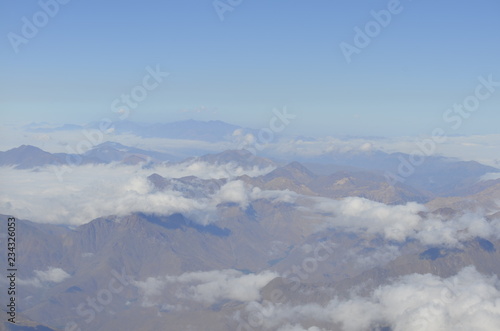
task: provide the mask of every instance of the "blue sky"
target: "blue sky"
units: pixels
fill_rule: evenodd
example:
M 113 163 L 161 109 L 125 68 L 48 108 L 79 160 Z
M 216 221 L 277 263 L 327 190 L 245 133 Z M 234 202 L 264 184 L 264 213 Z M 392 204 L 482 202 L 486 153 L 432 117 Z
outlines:
M 289 0 L 285 1 L 243 0 L 220 20 L 211 0 L 83 1 L 73 0 L 59 6 L 58 12 L 38 29 L 38 33 L 15 51 L 9 39 L 9 32 L 22 36 L 23 16 L 31 22 L 46 2 L 5 0 L 0 6 L 0 107 L 4 124 L 15 124 L 31 122 L 79 123 L 119 117 L 110 110 L 112 102 L 138 85 L 147 73 L 146 67 L 159 67 L 171 74 L 131 111 L 129 119 L 143 122 L 172 121 L 191 118 L 203 120 L 215 119 L 258 128 L 266 125 L 272 116 L 272 109 L 285 107 L 298 116 L 289 129 L 290 133 L 300 134 L 384 136 L 429 134 L 435 126 L 444 126 L 442 115 L 445 110 L 474 92 L 479 76 L 493 75 L 494 81 L 500 81 L 500 19 L 500 2 L 493 0 L 465 1 L 400 0 L 400 13 L 392 15 L 390 23 L 374 36 L 369 44 L 347 62 L 339 46 L 342 41 L 354 45 L 355 27 L 363 29 L 373 18 L 369 12 L 387 9 L 389 1 L 373 1 Z M 500 87 L 453 134 L 485 134 L 498 132 L 500 93 Z

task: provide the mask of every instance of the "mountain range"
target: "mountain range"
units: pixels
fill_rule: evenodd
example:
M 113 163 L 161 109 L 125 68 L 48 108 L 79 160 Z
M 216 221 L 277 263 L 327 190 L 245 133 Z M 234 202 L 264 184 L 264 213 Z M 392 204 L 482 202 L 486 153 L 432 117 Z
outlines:
M 17 217 L 18 249 L 19 322 L 16 326 L 2 319 L 5 330 L 180 330 L 277 330 L 291 322 L 310 330 L 344 330 L 350 322 L 339 317 L 332 322 L 319 313 L 280 320 L 283 308 L 300 311 L 307 305 L 310 311 L 353 300 L 353 295 L 368 298 L 378 288 L 392 286 L 395 291 L 398 280 L 425 274 L 446 279 L 468 271 L 470 266 L 483 275 L 499 275 L 500 220 L 497 202 L 500 195 L 500 180 L 481 180 L 482 176 L 499 170 L 478 163 L 435 157 L 415 176 L 428 179 L 419 183 L 415 178 L 392 186 L 382 174 L 394 165 L 395 155 L 381 153 L 357 155 L 356 161 L 339 163 L 285 161 L 256 156 L 246 150 L 231 150 L 179 160 L 169 154 L 128 147 L 117 143 L 106 142 L 81 155 L 81 165 L 113 164 L 124 169 L 141 167 L 146 174 L 147 191 L 136 191 L 166 207 L 154 212 L 146 210 L 105 214 L 77 225 L 36 223 L 17 215 L 4 214 L 0 217 L 3 234 L 8 217 Z M 0 153 L 1 166 L 36 173 L 45 166 L 63 164 L 68 154 L 49 153 L 33 146 L 22 146 Z M 216 167 L 224 170 L 216 176 L 173 176 L 165 165 L 189 169 Z M 372 319 L 367 330 L 393 330 L 395 324 L 388 319 Z M 275 312 L 253 321 L 253 308 L 268 305 Z M 6 265 L 6 256 L 1 254 L 0 263 Z

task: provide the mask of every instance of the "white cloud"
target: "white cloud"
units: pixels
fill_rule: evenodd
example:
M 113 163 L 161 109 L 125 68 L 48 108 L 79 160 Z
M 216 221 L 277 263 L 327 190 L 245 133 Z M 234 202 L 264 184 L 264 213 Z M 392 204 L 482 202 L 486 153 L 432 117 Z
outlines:
M 436 215 L 422 216 L 420 212 L 426 211 L 426 207 L 417 203 L 408 203 L 404 205 L 387 205 L 362 198 L 352 197 L 336 200 L 315 197 L 311 199 L 317 203 L 312 209 L 321 215 L 322 222 L 318 229 L 333 228 L 360 234 L 380 234 L 386 239 L 401 242 L 409 238 L 418 239 L 423 245 L 444 245 L 452 247 L 460 247 L 461 243 L 479 236 L 484 238 L 493 237 L 500 238 L 500 221 L 487 221 L 484 216 L 473 213 L 467 213 L 448 220 L 443 219 Z M 381 258 L 395 256 L 395 252 L 389 251 L 377 256 Z
M 443 278 L 429 274 L 413 274 L 401 277 L 372 291 L 370 295 L 365 297 L 353 295 L 348 299 L 335 298 L 324 306 L 316 304 L 295 305 L 250 302 L 245 309 L 245 313 L 254 315 L 260 311 L 262 319 L 259 328 L 266 330 L 274 329 L 287 330 L 309 330 L 298 325 L 303 321 L 314 321 L 319 324 L 340 326 L 343 331 L 369 330 L 386 326 L 395 331 L 479 330 L 490 331 L 498 330 L 500 326 L 500 283 L 496 276 L 492 277 L 480 274 L 474 267 L 466 267 L 456 275 L 448 278 Z
M 271 200 L 272 202 L 276 202 L 295 203 L 300 196 L 300 195 L 293 191 L 287 190 L 262 190 L 258 187 L 254 187 L 251 192 L 250 196 L 252 200 L 262 199 Z
M 484 175 L 480 178 L 480 181 L 484 181 L 500 179 L 500 173 L 488 173 Z
M 445 221 L 440 219 L 432 218 L 424 220 L 414 237 L 420 240 L 423 244 L 430 245 L 436 245 L 459 246 L 459 243 L 465 241 L 478 237 L 487 238 L 491 236 L 500 238 L 500 225 L 498 221 L 489 222 L 482 216 L 475 214 L 468 213 L 453 219 Z
M 398 205 L 392 206 L 362 198 L 354 197 L 350 197 L 339 200 L 335 200 L 324 198 L 314 198 L 318 202 L 314 209 L 322 213 L 332 213 L 333 217 L 325 217 L 325 221 L 324 226 L 330 227 L 341 228 L 355 232 L 366 232 L 372 234 L 382 234 L 386 239 L 399 241 L 403 241 L 408 237 L 413 236 L 422 218 L 417 214 L 425 210 L 425 206 L 415 203 L 408 203 L 405 205 Z
M 311 157 L 318 156 L 334 152 L 342 153 L 353 152 L 368 152 L 376 149 L 372 141 L 363 138 L 355 139 L 342 139 L 331 137 L 322 137 L 310 140 L 302 139 L 291 139 L 287 140 L 283 139 L 269 147 L 271 149 L 275 152 L 281 155 L 299 155 L 303 157 Z
M 242 208 L 246 209 L 249 203 L 250 197 L 250 188 L 247 184 L 240 180 L 239 180 L 229 182 L 222 186 L 213 199 L 217 202 L 215 203 L 227 202 L 231 202 L 239 204 Z
M 194 176 L 207 179 L 214 178 L 223 178 L 230 175 L 231 167 L 203 164 L 196 162 L 187 167 L 180 165 L 163 165 L 144 170 L 140 165 L 122 165 L 118 164 L 98 165 L 84 165 L 72 168 L 72 172 L 65 174 L 61 183 L 53 171 L 62 168 L 45 167 L 36 171 L 26 170 L 18 170 L 3 166 L 0 176 L 3 188 L 0 194 L 0 206 L 3 213 L 10 214 L 37 222 L 76 225 L 84 224 L 98 217 L 110 215 L 126 215 L 133 212 L 143 212 L 167 215 L 180 212 L 204 225 L 215 220 L 209 217 L 216 209 L 217 204 L 223 202 L 237 202 L 245 209 L 252 197 L 250 194 L 251 190 L 241 181 L 228 182 L 213 198 L 209 196 L 197 199 L 191 198 L 178 191 L 170 190 L 158 192 L 146 178 L 153 173 L 157 173 L 167 178 Z M 259 170 L 252 169 L 248 171 L 235 169 L 236 173 L 253 175 L 260 174 Z
M 383 286 L 375 290 L 369 298 L 353 298 L 347 301 L 334 300 L 326 308 L 331 311 L 331 317 L 333 321 L 341 322 L 346 330 L 359 330 L 366 326 L 376 323 L 387 323 L 396 331 L 403 330 L 407 331 L 418 330 L 497 330 L 500 325 L 500 285 L 496 277 L 490 277 L 480 274 L 472 267 L 467 267 L 456 275 L 445 279 L 429 274 L 423 275 L 415 274 L 402 277 L 390 285 Z M 361 312 L 361 320 L 352 318 L 353 311 Z
M 237 203 L 244 209 L 246 209 L 251 201 L 261 199 L 265 199 L 274 202 L 281 202 L 294 203 L 299 196 L 297 193 L 287 190 L 263 190 L 257 187 L 252 187 L 240 180 L 235 180 L 223 185 L 213 199 L 217 202 L 230 202 Z
M 176 276 L 170 276 L 150 277 L 143 281 L 138 281 L 134 284 L 140 289 L 144 299 L 143 305 L 148 306 L 159 304 L 164 297 L 163 292 L 166 288 L 177 288 L 175 295 L 176 299 L 187 300 L 207 304 L 212 304 L 225 299 L 241 301 L 246 302 L 260 299 L 260 290 L 270 281 L 279 275 L 270 271 L 265 271 L 258 274 L 244 274 L 239 271 L 230 269 L 199 272 L 189 272 Z
M 0 177 L 4 189 L 0 193 L 0 205 L 3 213 L 42 223 L 81 225 L 101 216 L 114 215 L 123 216 L 135 212 L 142 212 L 166 215 L 181 213 L 196 222 L 205 225 L 216 221 L 217 205 L 226 202 L 236 203 L 245 210 L 252 201 L 264 199 L 274 202 L 297 203 L 314 203 L 311 208 L 299 207 L 298 211 L 304 211 L 306 217 L 312 213 L 317 220 L 309 225 L 320 224 L 319 229 L 332 228 L 361 234 L 365 233 L 370 235 L 379 234 L 389 240 L 403 241 L 409 238 L 419 239 L 424 244 L 432 245 L 443 244 L 451 246 L 458 246 L 460 242 L 479 236 L 483 237 L 496 236 L 500 238 L 500 221 L 489 222 L 483 217 L 472 214 L 445 221 L 436 216 L 427 219 L 422 217 L 419 213 L 426 210 L 425 206 L 415 203 L 391 206 L 361 198 L 353 197 L 338 200 L 316 197 L 304 197 L 294 192 L 277 190 L 267 191 L 252 187 L 240 180 L 230 180 L 223 185 L 213 185 L 214 192 L 204 192 L 196 187 L 196 198 L 189 194 L 180 186 L 188 184 L 179 183 L 179 188 L 172 187 L 164 191 L 157 191 L 146 177 L 155 172 L 167 178 L 171 178 L 192 175 L 207 179 L 224 177 L 228 173 L 225 167 L 193 163 L 191 167 L 162 165 L 151 169 L 144 169 L 139 165 L 122 165 L 118 164 L 98 165 L 85 165 L 73 168 L 73 172 L 66 174 L 63 182 L 58 181 L 51 168 L 42 168 L 36 171 L 3 168 Z M 381 252 L 380 259 L 390 256 L 394 256 L 393 252 Z
M 30 285 L 36 287 L 41 287 L 48 284 L 53 283 L 59 283 L 71 277 L 70 275 L 61 268 L 50 267 L 45 271 L 35 270 L 34 272 L 35 276 L 31 278 L 26 280 L 18 279 L 20 285 Z

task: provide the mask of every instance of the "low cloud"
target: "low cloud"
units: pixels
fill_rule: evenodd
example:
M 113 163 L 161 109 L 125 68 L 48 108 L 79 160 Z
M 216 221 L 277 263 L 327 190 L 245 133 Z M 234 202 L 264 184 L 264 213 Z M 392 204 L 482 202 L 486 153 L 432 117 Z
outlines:
M 176 289 L 174 293 L 176 300 L 192 301 L 204 304 L 213 304 L 223 300 L 233 300 L 247 302 L 260 299 L 260 290 L 270 281 L 279 275 L 270 271 L 265 271 L 258 274 L 245 274 L 239 271 L 231 269 L 226 270 L 219 270 L 199 272 L 192 272 L 184 273 L 178 276 L 170 276 L 150 277 L 143 281 L 139 281 L 134 284 L 140 289 L 143 296 L 143 306 L 150 306 L 160 304 L 164 304 L 165 290 L 172 288 Z
M 264 306 L 256 302 L 249 303 L 243 315 L 248 314 L 256 315 L 260 308 L 262 318 L 259 327 L 264 330 L 289 330 L 298 331 L 323 330 L 319 327 L 304 328 L 299 324 L 305 321 L 309 324 L 314 323 L 320 326 L 334 326 L 344 331 L 370 330 L 388 327 L 395 331 L 479 330 L 490 331 L 498 330 L 500 325 L 500 282 L 496 276 L 487 276 L 478 272 L 471 266 L 465 268 L 456 275 L 448 278 L 443 278 L 429 274 L 413 274 L 401 277 L 374 290 L 369 296 L 363 297 L 354 294 L 348 299 L 335 298 L 325 305 L 311 304 L 292 306 L 288 304 L 268 304 Z
M 36 270 L 34 272 L 34 277 L 26 280 L 18 279 L 20 285 L 27 285 L 37 287 L 42 287 L 48 285 L 62 282 L 67 279 L 71 277 L 70 275 L 61 268 L 49 267 L 46 271 Z
M 404 241 L 408 237 L 413 236 L 422 218 L 417 214 L 426 210 L 424 206 L 416 203 L 408 203 L 404 205 L 391 206 L 381 203 L 362 198 L 354 197 L 350 197 L 345 199 L 337 200 L 322 198 L 315 198 L 318 202 L 315 207 L 315 210 L 322 213 L 330 213 L 330 217 L 326 216 L 322 227 L 340 228 L 350 231 L 359 233 L 363 232 L 371 234 L 381 234 L 388 240 Z
M 372 138 L 357 137 L 351 138 L 328 137 L 302 138 L 282 138 L 266 145 L 265 154 L 284 157 L 290 156 L 313 157 L 333 153 L 343 153 L 383 151 L 389 153 L 399 152 L 409 154 L 418 149 L 417 142 L 432 138 L 427 136 L 415 137 L 407 136 L 387 138 L 382 137 Z M 159 138 L 146 138 L 131 134 L 109 134 L 104 136 L 101 142 L 112 141 L 139 148 L 164 152 L 182 157 L 190 156 L 222 151 L 237 148 L 242 145 L 253 145 L 256 140 L 255 136 L 240 130 L 236 130 L 230 140 L 219 142 L 209 142 L 194 140 Z M 456 136 L 448 136 L 445 142 L 439 144 L 439 155 L 457 158 L 463 160 L 472 160 L 498 168 L 500 167 L 500 139 L 500 134 L 490 134 L 488 135 Z M 27 131 L 21 128 L 15 128 L 8 126 L 1 126 L 0 131 L 4 132 L 3 138 L 0 142 L 0 150 L 6 150 L 24 144 L 34 145 L 52 153 L 61 152 L 67 152 L 67 147 L 75 148 L 81 141 L 87 139 L 80 130 L 66 130 L 44 133 L 36 133 Z
M 380 151 L 388 153 L 402 153 L 409 154 L 420 150 L 417 144 L 418 143 L 432 138 L 424 136 L 418 137 L 407 136 L 386 138 L 388 137 L 367 138 L 361 137 L 346 138 L 330 137 L 326 137 L 281 139 L 281 140 L 269 145 L 266 154 L 294 157 L 298 156 L 303 157 L 315 157 L 332 153 L 363 153 Z M 466 161 L 475 161 L 498 168 L 500 168 L 500 158 L 496 156 L 500 154 L 500 134 L 492 134 L 488 135 L 458 136 L 448 136 L 444 143 L 440 143 L 436 151 L 436 155 L 460 159 Z
M 240 180 L 235 180 L 228 183 L 221 187 L 220 191 L 213 197 L 216 202 L 231 202 L 239 204 L 244 209 L 246 209 L 251 201 L 262 199 L 270 200 L 272 202 L 279 202 L 294 203 L 300 195 L 292 191 L 286 190 L 263 190 L 257 187 L 252 187 Z
M 207 179 L 222 178 L 228 174 L 228 167 L 194 163 L 189 167 L 163 165 L 145 170 L 139 165 L 108 164 L 104 165 L 84 165 L 73 168 L 71 174 L 66 174 L 64 182 L 58 181 L 51 166 L 35 170 L 18 170 L 3 166 L 0 177 L 3 187 L 0 197 L 0 208 L 2 213 L 41 223 L 79 225 L 87 223 L 96 218 L 109 215 L 123 216 L 135 212 L 144 212 L 165 215 L 181 213 L 199 223 L 205 225 L 216 220 L 215 214 L 218 204 L 226 202 L 235 202 L 245 209 L 253 199 L 263 198 L 291 200 L 293 195 L 289 192 L 269 192 L 251 188 L 241 181 L 229 181 L 214 194 L 207 192 L 196 198 L 191 197 L 180 190 L 158 191 L 146 178 L 153 173 L 157 173 L 167 178 L 194 176 Z M 249 173 L 241 169 L 241 173 L 253 175 L 253 169 Z
M 427 219 L 423 221 L 414 237 L 419 240 L 424 244 L 429 245 L 434 245 L 459 246 L 461 242 L 470 240 L 476 237 L 481 237 L 485 238 L 492 237 L 500 238 L 500 224 L 499 220 L 491 221 L 486 220 L 484 216 L 469 213 L 449 220 L 444 220 L 436 218 Z
M 481 181 L 495 180 L 500 179 L 500 173 L 488 173 L 484 175 L 480 178 L 480 182 Z
M 435 215 L 422 216 L 421 212 L 426 211 L 426 207 L 417 203 L 410 203 L 392 206 L 358 197 L 350 197 L 339 200 L 335 200 L 324 198 L 310 198 L 317 202 L 313 209 L 321 218 L 319 229 L 331 228 L 359 234 L 381 235 L 387 240 L 402 242 L 408 239 L 416 239 L 425 245 L 442 245 L 452 247 L 460 247 L 462 242 L 478 237 L 486 238 L 491 237 L 500 238 L 500 220 L 489 221 L 482 215 L 474 213 L 466 213 L 448 220 Z M 379 257 L 394 255 L 394 252 L 387 252 Z

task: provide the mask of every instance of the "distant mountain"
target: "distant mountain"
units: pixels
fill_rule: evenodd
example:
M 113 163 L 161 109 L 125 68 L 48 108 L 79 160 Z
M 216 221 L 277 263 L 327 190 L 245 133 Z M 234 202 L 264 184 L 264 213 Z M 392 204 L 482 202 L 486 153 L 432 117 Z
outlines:
M 84 128 L 80 125 L 70 124 L 66 124 L 58 126 L 53 126 L 47 123 L 32 123 L 25 126 L 24 127 L 25 130 L 29 132 L 46 133 L 61 131 L 69 131 L 80 130 Z
M 65 162 L 63 156 L 59 156 L 46 152 L 39 148 L 29 145 L 24 145 L 4 152 L 0 152 L 0 166 L 13 166 L 17 169 L 26 169 L 33 168 L 39 166 L 50 165 L 54 165 L 61 164 Z
M 152 162 L 177 161 L 178 157 L 165 153 L 144 150 L 126 146 L 113 142 L 105 142 L 94 147 L 85 153 L 81 155 L 62 153 L 49 153 L 37 147 L 29 145 L 24 145 L 4 152 L 0 152 L 0 166 L 12 166 L 17 169 L 29 169 L 42 166 L 51 165 L 60 165 L 67 164 L 69 159 L 72 164 L 76 160 L 80 160 L 79 164 L 95 164 L 115 162 L 121 162 L 125 164 L 135 164 L 143 162 Z
M 177 139 L 195 140 L 211 142 L 216 142 L 230 140 L 235 130 L 241 129 L 247 132 L 251 132 L 255 133 L 255 130 L 250 129 L 246 129 L 236 125 L 226 123 L 218 120 L 208 121 L 186 120 L 168 123 L 158 123 L 150 124 L 138 123 L 127 121 L 118 121 L 111 123 L 114 128 L 114 133 L 121 134 L 131 134 L 143 137 L 149 137 Z M 92 128 L 98 128 L 99 123 L 95 123 L 88 126 Z
M 114 162 L 133 163 L 145 162 L 149 159 L 157 161 L 175 161 L 180 160 L 176 157 L 166 153 L 151 151 L 130 147 L 114 142 L 105 142 L 94 147 L 85 153 L 84 156 L 92 159 L 96 159 L 106 163 Z
M 113 134 L 130 134 L 145 138 L 163 138 L 187 140 L 213 142 L 232 141 L 234 132 L 240 129 L 242 134 L 250 133 L 256 135 L 258 134 L 258 130 L 243 127 L 218 120 L 202 121 L 192 119 L 166 123 L 139 123 L 126 120 L 111 122 L 110 127 L 114 128 Z M 34 123 L 24 126 L 24 129 L 29 132 L 43 133 L 47 133 L 63 131 L 71 131 L 87 129 L 93 129 L 100 130 L 100 122 L 94 122 L 86 125 L 65 124 L 58 126 L 54 126 L 47 123 Z
M 326 175 L 338 171 L 366 171 L 383 175 L 389 173 L 399 176 L 403 179 L 402 183 L 422 192 L 430 192 L 437 196 L 455 196 L 471 194 L 470 188 L 485 174 L 500 172 L 499 169 L 472 161 L 461 161 L 456 159 L 439 156 L 427 156 L 423 164 L 415 167 L 409 176 L 400 176 L 399 171 L 400 166 L 409 160 L 409 155 L 402 153 L 387 153 L 380 151 L 358 152 L 333 152 L 314 157 L 295 158 L 296 161 L 303 161 L 312 170 L 317 173 Z

